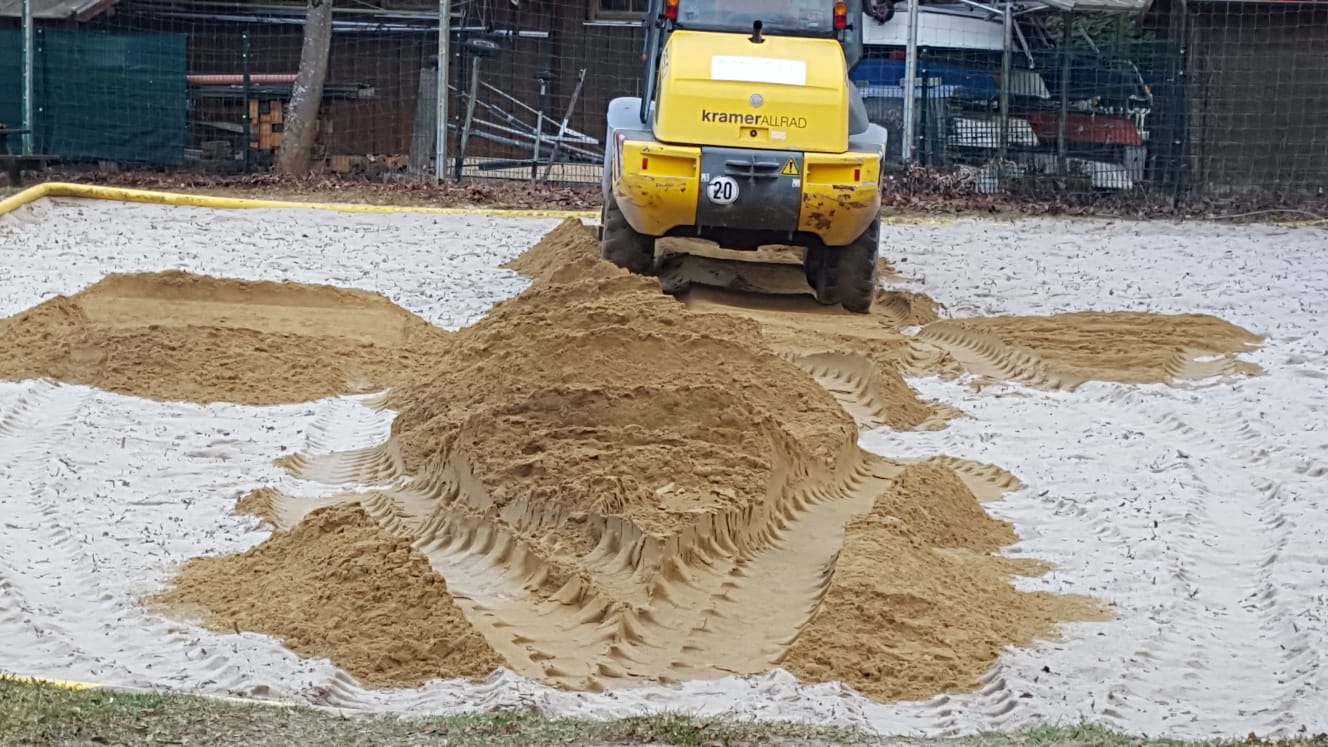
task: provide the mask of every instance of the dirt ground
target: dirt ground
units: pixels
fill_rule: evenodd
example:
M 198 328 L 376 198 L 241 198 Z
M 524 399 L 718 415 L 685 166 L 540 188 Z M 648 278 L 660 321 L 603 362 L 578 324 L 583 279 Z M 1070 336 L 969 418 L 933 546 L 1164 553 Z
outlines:
M 369 449 L 272 456 L 294 479 L 358 488 L 313 500 L 271 488 L 245 495 L 235 508 L 263 518 L 275 532 L 245 553 L 192 559 L 149 605 L 218 631 L 269 633 L 303 656 L 325 657 L 369 687 L 414 687 L 434 678 L 483 678 L 498 666 L 562 690 L 591 691 L 785 670 L 808 682 L 843 682 L 870 698 L 885 701 L 978 691 L 1002 650 L 1056 637 L 1063 622 L 1110 620 L 1108 607 L 1090 596 L 1019 590 L 1017 580 L 1046 573 L 1049 565 L 1000 555 L 1016 538 L 1010 523 L 984 510 L 1021 482 L 1000 466 L 949 457 L 891 458 L 867 452 L 856 442 L 861 429 L 937 430 L 962 413 L 916 394 L 904 377 L 969 375 L 1065 390 L 1092 381 L 1171 383 L 1216 375 L 1255 376 L 1261 369 L 1236 358 L 1259 345 L 1261 337 L 1213 316 L 1125 312 L 940 319 L 937 303 L 921 294 L 881 290 L 874 314 L 853 315 L 809 301 L 797 267 L 773 252 L 738 272 L 713 255 L 679 258 L 668 271 L 678 295 L 661 294 L 659 279 L 631 276 L 599 260 L 591 229 L 568 219 L 508 266 L 530 278 L 530 287 L 457 332 L 441 330 L 377 294 L 342 288 L 200 276 L 181 271 L 118 274 L 0 322 L 0 332 L 11 344 L 0 371 L 10 381 L 45 377 L 150 399 L 271 405 L 388 390 L 374 405 L 396 413 L 389 439 Z

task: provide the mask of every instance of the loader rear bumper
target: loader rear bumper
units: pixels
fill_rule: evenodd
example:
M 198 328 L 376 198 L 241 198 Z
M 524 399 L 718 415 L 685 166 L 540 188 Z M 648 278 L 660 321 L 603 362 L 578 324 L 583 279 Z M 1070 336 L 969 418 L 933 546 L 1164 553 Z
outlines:
M 650 141 L 624 140 L 615 152 L 611 186 L 613 194 L 627 222 L 639 233 L 661 237 L 679 226 L 689 226 L 696 224 L 701 154 L 701 148 L 668 145 Z
M 850 153 L 843 154 L 808 154 L 806 160 L 806 175 L 802 182 L 798 229 L 816 235 L 828 246 L 844 246 L 850 244 L 870 228 L 879 215 L 881 207 L 880 174 L 880 154 Z
M 742 231 L 787 235 L 789 241 L 800 235 L 812 235 L 829 246 L 846 246 L 868 229 L 880 211 L 880 155 L 875 153 L 830 154 L 736 148 L 675 146 L 645 139 L 620 138 L 613 154 L 610 188 L 628 223 L 640 233 L 656 236 Z

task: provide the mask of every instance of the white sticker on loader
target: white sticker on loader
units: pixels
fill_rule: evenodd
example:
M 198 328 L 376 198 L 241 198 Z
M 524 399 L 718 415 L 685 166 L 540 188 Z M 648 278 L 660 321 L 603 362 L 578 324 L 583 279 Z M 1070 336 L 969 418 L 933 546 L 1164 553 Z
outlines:
M 711 79 L 717 81 L 728 81 L 805 86 L 807 81 L 807 64 L 804 60 L 723 55 L 713 55 L 711 61 Z
M 711 202 L 722 205 L 729 205 L 735 202 L 739 195 L 739 187 L 737 181 L 731 177 L 721 175 L 714 178 L 708 182 L 706 193 Z

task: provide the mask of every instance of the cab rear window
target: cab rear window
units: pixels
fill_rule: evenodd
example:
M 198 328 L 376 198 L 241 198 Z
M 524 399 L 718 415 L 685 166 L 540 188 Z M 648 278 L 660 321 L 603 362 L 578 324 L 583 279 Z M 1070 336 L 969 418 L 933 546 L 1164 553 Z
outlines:
M 763 32 L 808 35 L 833 35 L 833 0 L 786 0 L 782 2 L 766 0 L 679 0 L 677 25 L 683 29 L 751 31 L 755 21 L 760 20 Z

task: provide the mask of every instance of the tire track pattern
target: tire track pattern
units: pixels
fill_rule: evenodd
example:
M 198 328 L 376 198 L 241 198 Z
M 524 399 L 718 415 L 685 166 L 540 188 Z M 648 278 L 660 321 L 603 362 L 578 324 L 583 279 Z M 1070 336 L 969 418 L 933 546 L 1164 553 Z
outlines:
M 1304 467 L 1309 461 L 1302 452 L 1278 450 L 1256 419 L 1228 413 L 1213 419 L 1212 426 L 1201 430 L 1189 424 L 1186 412 L 1135 391 L 1116 398 L 1139 422 L 1182 439 L 1173 456 L 1147 466 L 1155 472 L 1176 472 L 1199 487 L 1195 494 L 1203 497 L 1188 509 L 1186 538 L 1192 565 L 1180 569 L 1187 592 L 1183 602 L 1197 618 L 1213 616 L 1216 620 L 1191 634 L 1201 640 L 1200 653 L 1181 663 L 1163 653 L 1179 645 L 1175 635 L 1161 642 L 1157 660 L 1204 670 L 1225 666 L 1241 672 L 1246 687 L 1230 692 L 1229 712 L 1260 725 L 1259 734 L 1289 736 L 1313 714 L 1304 712 L 1328 678 L 1323 652 L 1328 640 L 1313 591 L 1324 583 L 1322 563 L 1314 559 L 1323 537 L 1297 537 L 1297 528 L 1321 523 L 1299 521 L 1306 508 L 1320 514 L 1304 496 L 1321 493 L 1326 483 Z M 1237 543 L 1224 540 L 1246 533 L 1255 526 L 1258 541 Z M 1248 467 L 1263 468 L 1251 479 Z M 1231 640 L 1246 642 L 1233 651 Z M 1194 685 L 1202 684 L 1196 671 Z
M 1112 384 L 1089 383 L 1073 395 L 1000 387 L 998 396 L 965 390 L 962 381 L 921 386 L 923 393 L 964 404 L 976 416 L 940 433 L 866 433 L 863 446 L 879 452 L 920 456 L 938 451 L 1013 466 L 1030 484 L 990 507 L 991 512 L 1014 522 L 1022 537 L 1009 553 L 1056 560 L 1064 569 L 1030 587 L 1094 593 L 1114 603 L 1120 617 L 1108 626 L 1106 643 L 1093 644 L 1095 627 L 1086 627 L 1064 653 L 1047 645 L 1010 654 L 993 668 L 991 683 L 1004 678 L 1010 692 L 1025 694 L 1009 715 L 981 717 L 982 728 L 1015 727 L 1050 719 L 1099 721 L 1118 729 L 1213 736 L 1254 731 L 1263 736 L 1285 736 L 1322 722 L 1315 703 L 1326 682 L 1321 592 L 1328 575 L 1320 557 L 1324 512 L 1307 497 L 1322 493 L 1322 481 L 1305 468 L 1313 442 L 1292 449 L 1258 409 L 1232 404 L 1260 396 L 1238 388 L 1196 396 L 1182 387 L 1157 387 L 1144 390 Z M 1001 697 L 962 696 L 937 702 L 930 725 L 973 728 L 972 707 L 990 715 Z M 986 422 L 1049 422 L 1043 411 L 1062 413 L 1062 426 L 1045 434 L 1031 428 L 1004 432 L 999 440 L 985 440 Z M 1239 673 L 1241 687 L 1223 685 Z M 1039 487 L 1047 482 L 1058 485 L 1055 493 Z
M 142 607 L 142 597 L 178 563 L 200 553 L 238 551 L 260 538 L 246 532 L 222 493 L 251 481 L 277 442 L 259 439 L 246 459 L 244 443 L 232 438 L 238 407 L 209 407 L 200 419 L 196 406 L 151 404 L 146 422 L 177 423 L 184 428 L 140 428 L 132 413 L 143 411 L 142 403 L 80 387 L 27 382 L 0 402 L 0 508 L 8 518 L 0 526 L 6 552 L 0 558 L 0 661 L 7 672 L 139 687 L 165 687 L 221 693 L 243 692 L 293 694 L 289 687 L 302 687 L 321 666 L 292 656 L 277 643 L 259 636 L 223 637 L 155 616 Z M 174 467 L 161 469 L 162 455 Z M 295 435 L 273 432 L 273 440 Z
M 99 597 L 89 586 L 87 572 L 62 573 L 61 560 L 69 559 L 87 565 L 52 499 L 46 475 L 68 469 L 67 463 L 51 455 L 61 453 L 60 446 L 87 398 L 86 392 L 42 381 L 31 381 L 10 390 L 0 405 L 0 512 L 5 518 L 0 528 L 4 551 L 0 556 L 0 657 L 7 663 L 43 662 L 43 666 L 65 671 L 89 656 L 68 629 L 69 621 L 61 620 L 65 595 Z
M 716 668 L 749 671 L 755 661 L 772 665 L 820 601 L 848 510 L 863 510 L 874 497 L 870 464 L 849 467 L 838 486 L 820 489 L 796 487 L 805 469 L 791 463 L 781 470 L 794 481 L 774 505 L 712 517 L 694 529 L 689 540 L 660 545 L 620 518 L 598 518 L 598 543 L 582 560 L 591 578 L 563 578 L 521 535 L 566 519 L 555 509 L 514 503 L 505 508 L 499 523 L 476 514 L 491 503 L 464 463 L 455 455 L 442 472 L 381 489 L 370 502 L 346 494 L 343 499 L 358 500 L 389 530 L 410 538 L 448 582 L 471 621 L 520 673 L 577 688 L 596 690 L 651 681 L 674 682 L 713 674 Z M 300 478 L 327 476 L 340 480 L 402 479 L 390 445 L 290 462 L 289 467 Z M 766 609 L 772 601 L 767 582 L 798 590 L 806 609 L 792 614 L 781 608 L 768 611 L 790 624 L 764 639 L 752 639 L 751 613 L 738 614 L 744 604 Z M 809 551 L 825 555 L 824 565 L 790 561 Z M 788 577 L 794 571 L 807 575 L 799 580 Z
M 696 530 L 693 541 L 673 548 L 652 548 L 632 525 L 612 517 L 598 519 L 598 543 L 579 563 L 591 576 L 564 578 L 522 535 L 565 520 L 555 509 L 512 503 L 497 522 L 477 514 L 491 504 L 479 483 L 457 456 L 433 474 L 405 477 L 390 442 L 377 447 L 289 460 L 286 466 L 303 479 L 325 477 L 330 487 L 347 482 L 380 482 L 371 496 L 340 494 L 324 501 L 357 500 L 389 531 L 410 539 L 445 579 L 468 618 L 519 674 L 578 689 L 639 687 L 650 682 L 675 684 L 725 671 L 741 674 L 773 668 L 826 594 L 845 523 L 852 514 L 865 511 L 903 468 L 902 463 L 876 458 L 852 460 L 836 483 L 824 486 L 792 484 L 767 514 L 718 517 L 709 529 Z M 947 457 L 930 460 L 953 470 L 978 495 L 994 499 L 1020 483 L 1001 468 Z M 984 689 L 993 713 L 1006 713 L 1016 703 L 999 676 L 992 675 Z M 342 693 L 337 704 L 363 708 L 367 702 Z M 786 474 L 804 474 L 804 469 L 787 464 Z M 784 628 L 767 622 L 781 617 L 789 623 Z M 789 605 L 805 605 L 790 615 Z

